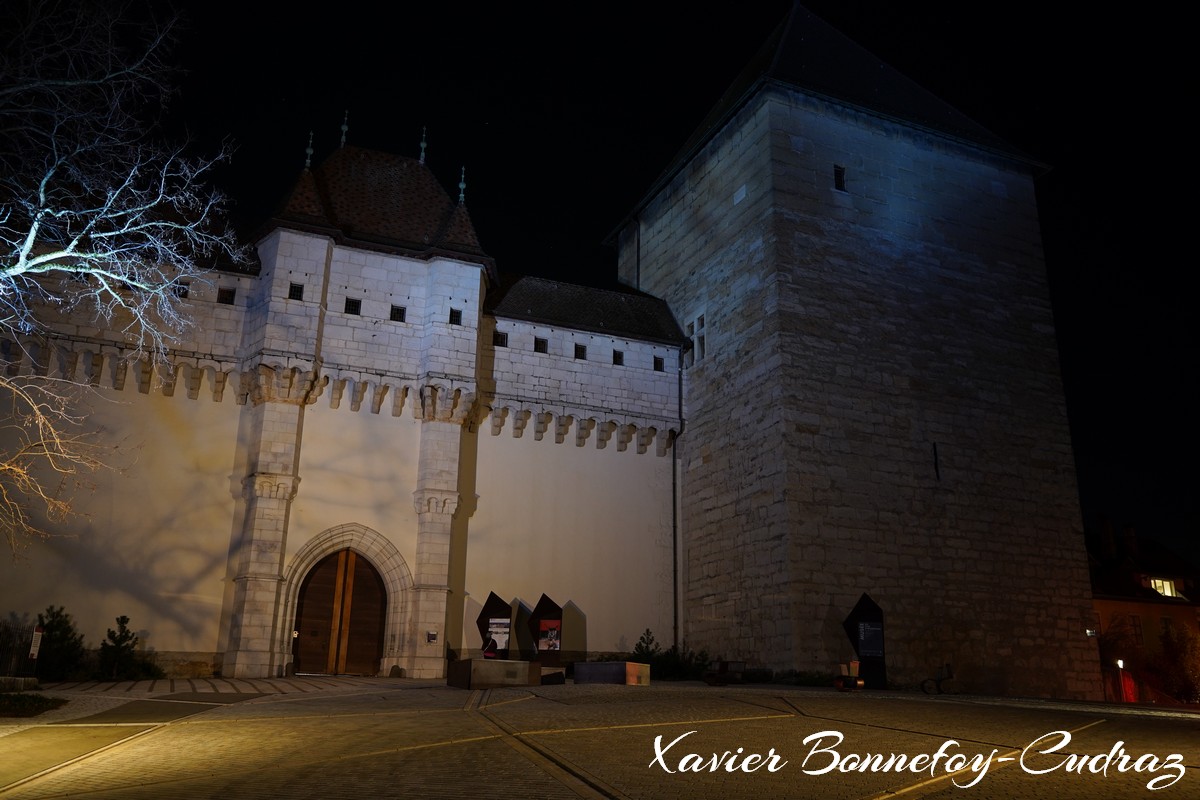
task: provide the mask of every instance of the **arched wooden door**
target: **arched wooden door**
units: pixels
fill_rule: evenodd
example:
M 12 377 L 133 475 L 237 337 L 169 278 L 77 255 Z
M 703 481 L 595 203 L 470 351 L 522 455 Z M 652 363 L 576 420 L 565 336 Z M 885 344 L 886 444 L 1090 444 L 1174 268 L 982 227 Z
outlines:
M 382 656 L 386 605 L 386 591 L 381 577 L 371 564 L 353 550 L 345 549 L 324 558 L 312 568 L 301 584 L 297 608 L 295 647 L 295 671 L 299 673 L 352 674 L 376 675 L 379 669 Z

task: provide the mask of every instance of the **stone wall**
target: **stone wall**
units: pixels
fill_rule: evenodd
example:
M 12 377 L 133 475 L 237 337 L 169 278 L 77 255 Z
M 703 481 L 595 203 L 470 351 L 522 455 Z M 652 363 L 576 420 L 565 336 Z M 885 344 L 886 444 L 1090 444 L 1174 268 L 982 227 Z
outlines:
M 676 349 L 659 344 L 483 316 L 484 275 L 477 265 L 441 259 L 420 260 L 338 246 L 326 237 L 279 229 L 259 242 L 260 275 L 214 274 L 190 286 L 186 307 L 194 322 L 161 371 L 129 358 L 119 339 L 87 327 L 85 316 L 63 318 L 60 334 L 26 352 L 10 344 L 11 372 L 45 374 L 96 386 L 89 418 L 105 440 L 131 448 L 125 471 L 99 474 L 96 493 L 79 495 L 80 518 L 54 528 L 69 536 L 33 546 L 33 568 L 0 575 L 11 610 L 33 612 L 61 603 L 92 633 L 125 613 L 172 672 L 254 677 L 281 674 L 289 660 L 297 594 L 307 569 L 338 548 L 353 547 L 379 571 L 388 593 L 384 664 L 414 675 L 440 675 L 445 647 L 469 647 L 460 624 L 471 597 L 495 588 L 534 600 L 545 590 L 587 609 L 594 639 L 612 648 L 670 620 L 671 459 L 665 458 L 679 417 Z M 511 333 L 510 348 L 493 346 L 496 327 Z M 550 353 L 533 353 L 534 335 L 553 342 Z M 587 359 L 575 359 L 575 343 L 588 347 Z M 625 353 L 625 364 L 613 364 L 613 350 Z
M 695 647 L 778 668 L 825 671 L 852 654 L 841 622 L 865 592 L 884 608 L 889 677 L 894 684 L 914 684 L 951 661 L 965 687 L 987 691 L 1090 698 L 1101 690 L 1094 640 L 1089 640 L 1090 594 L 1075 480 L 1029 167 L 952 141 L 774 87 L 744 108 L 646 208 L 622 238 L 621 275 L 666 298 L 697 344 L 685 380 L 686 431 L 679 442 L 686 563 L 685 606 L 687 636 Z
M 556 442 L 568 438 L 579 446 L 590 443 L 602 449 L 611 441 L 621 451 L 632 442 L 643 452 L 651 444 L 662 453 L 669 445 L 670 432 L 678 426 L 678 350 L 666 345 L 499 318 L 484 320 L 480 365 L 483 404 L 494 434 L 506 429 L 519 439 L 527 429 L 536 440 L 549 433 Z M 493 345 L 492 330 L 506 335 L 504 346 Z M 546 341 L 546 353 L 535 352 L 534 339 Z M 614 352 L 621 353 L 621 364 L 614 363 Z M 656 357 L 662 363 L 662 370 L 654 370 Z

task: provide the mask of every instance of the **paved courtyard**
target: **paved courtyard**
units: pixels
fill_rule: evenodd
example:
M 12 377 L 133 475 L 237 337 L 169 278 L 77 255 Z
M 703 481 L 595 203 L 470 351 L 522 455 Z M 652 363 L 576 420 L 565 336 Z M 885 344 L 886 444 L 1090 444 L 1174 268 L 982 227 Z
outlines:
M 1192 798 L 1200 796 L 1200 714 L 1162 709 L 888 692 L 851 693 L 779 686 L 714 687 L 664 682 L 645 687 L 574 684 L 465 692 L 434 681 L 352 678 L 297 678 L 259 681 L 186 680 L 109 684 L 58 684 L 45 693 L 70 698 L 66 707 L 31 720 L 0 719 L 0 798 L 13 798 L 222 798 L 694 798 L 1017 798 Z

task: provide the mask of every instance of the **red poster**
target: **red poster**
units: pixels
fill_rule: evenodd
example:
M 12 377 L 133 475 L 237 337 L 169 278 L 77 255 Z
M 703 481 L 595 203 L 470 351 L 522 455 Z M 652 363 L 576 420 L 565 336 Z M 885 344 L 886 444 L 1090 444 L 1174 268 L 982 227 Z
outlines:
M 539 651 L 560 650 L 560 640 L 561 620 L 542 620 L 539 625 L 540 631 L 538 646 Z

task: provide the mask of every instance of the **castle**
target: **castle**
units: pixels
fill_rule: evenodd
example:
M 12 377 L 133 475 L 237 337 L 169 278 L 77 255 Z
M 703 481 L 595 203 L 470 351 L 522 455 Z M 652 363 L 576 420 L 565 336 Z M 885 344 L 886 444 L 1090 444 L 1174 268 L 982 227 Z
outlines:
M 188 293 L 195 326 L 165 375 L 125 359 L 119 335 L 71 318 L 11 370 L 39 370 L 96 386 L 88 423 L 134 453 L 121 472 L 102 474 L 72 537 L 34 546 L 30 568 L 5 566 L 5 604 L 25 611 L 62 603 L 90 630 L 126 613 L 173 669 L 254 678 L 300 671 L 444 676 L 448 658 L 478 657 L 483 641 L 474 623 L 490 593 L 528 608 L 544 595 L 565 607 L 561 647 L 577 656 L 630 649 L 645 628 L 728 658 L 779 669 L 826 673 L 854 655 L 842 624 L 864 594 L 880 607 L 888 680 L 910 686 L 951 662 L 965 690 L 1088 698 L 1101 693 L 1088 572 L 1033 189 L 1038 165 L 891 70 L 798 6 L 614 234 L 623 291 L 596 290 L 535 278 L 504 281 L 476 236 L 465 203 L 441 188 L 421 160 L 346 146 L 303 174 L 257 240 L 257 270 L 220 272 Z

